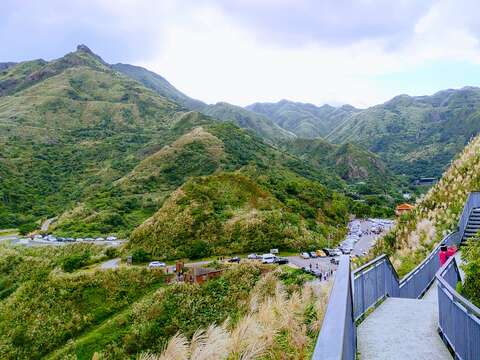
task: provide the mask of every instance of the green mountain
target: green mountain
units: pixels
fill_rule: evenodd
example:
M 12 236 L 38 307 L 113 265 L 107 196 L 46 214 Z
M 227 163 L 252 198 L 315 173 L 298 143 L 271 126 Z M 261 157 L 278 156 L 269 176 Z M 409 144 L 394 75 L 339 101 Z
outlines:
M 313 138 L 322 137 L 330 133 L 333 129 L 341 124 L 352 114 L 360 110 L 349 105 L 345 105 L 340 107 L 333 107 L 329 105 L 325 105 L 318 107 L 312 104 L 288 101 L 289 100 L 282 100 L 276 103 L 255 103 L 246 107 L 249 110 L 264 115 L 281 127 L 295 134 L 301 138 Z
M 257 134 L 262 137 L 273 142 L 286 139 L 294 138 L 295 135 L 285 130 L 263 115 L 257 114 L 240 107 L 223 102 L 220 102 L 214 105 L 210 105 L 202 109 L 202 113 L 223 121 L 230 121 L 243 128 L 252 130 Z
M 353 142 L 362 146 L 379 155 L 395 172 L 408 174 L 413 177 L 430 176 L 438 177 L 456 154 L 460 152 L 468 141 L 480 131 L 480 88 L 466 87 L 458 90 L 449 90 L 441 91 L 431 96 L 423 96 L 413 97 L 405 95 L 400 95 L 385 103 L 354 113 L 344 122 L 330 132 L 326 139 L 335 143 Z
M 154 91 L 160 95 L 183 106 L 187 109 L 192 110 L 200 110 L 206 106 L 206 104 L 198 100 L 193 99 L 181 92 L 172 85 L 163 77 L 153 72 L 141 67 L 127 64 L 118 63 L 110 66 L 111 68 L 141 83 L 146 87 Z
M 169 100 L 179 104 L 187 109 L 199 111 L 207 115 L 222 121 L 230 121 L 234 123 L 239 127 L 252 130 L 258 135 L 272 142 L 282 139 L 291 138 L 295 136 L 277 125 L 265 116 L 249 111 L 241 107 L 222 102 L 212 105 L 208 105 L 200 101 L 193 99 L 182 93 L 161 76 L 155 73 L 141 67 L 125 64 L 114 64 L 111 68 L 141 83 L 146 87 Z
M 192 177 L 209 175 L 219 171 L 236 171 L 248 165 L 263 168 L 272 167 L 289 171 L 298 176 L 328 186 L 327 192 L 332 196 L 332 189 L 343 192 L 346 186 L 340 178 L 269 145 L 252 132 L 247 132 L 228 122 L 221 122 L 197 112 L 192 112 L 114 70 L 100 58 L 83 45 L 76 51 L 56 60 L 48 62 L 40 60 L 16 64 L 2 71 L 0 86 L 5 91 L 0 98 L 0 167 L 1 171 L 0 184 L 0 227 L 12 227 L 54 216 L 60 216 L 53 229 L 58 234 L 91 236 L 114 233 L 124 236 L 160 208 L 169 195 Z M 271 130 L 286 133 L 274 125 Z

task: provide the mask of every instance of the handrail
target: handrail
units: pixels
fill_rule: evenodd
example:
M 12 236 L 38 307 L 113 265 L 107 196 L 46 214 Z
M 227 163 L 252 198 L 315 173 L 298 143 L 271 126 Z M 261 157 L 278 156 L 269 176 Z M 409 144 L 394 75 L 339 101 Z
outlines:
M 460 276 L 455 257 L 451 257 L 437 273 L 436 277 L 438 285 L 439 322 L 438 329 L 439 333 L 444 341 L 452 350 L 456 359 L 469 360 L 478 359 L 480 352 L 480 309 L 473 304 L 457 292 L 454 287 L 459 280 L 460 282 Z
M 457 276 L 457 281 L 461 281 L 460 273 L 458 269 L 458 265 L 455 257 L 450 257 L 441 269 L 440 268 L 436 275 L 436 278 L 441 285 L 448 290 L 450 294 L 472 314 L 479 318 L 480 318 L 480 309 L 456 291 L 454 287 L 450 285 L 444 277 L 445 273 L 449 270 L 450 266 L 455 268 L 455 272 Z
M 441 245 L 451 245 L 460 243 L 472 209 L 480 206 L 480 192 L 474 192 L 469 195 L 464 207 L 457 230 L 446 236 L 430 253 L 425 259 L 404 277 L 400 280 L 396 271 L 388 258 L 385 254 L 372 260 L 350 273 L 348 271 L 350 264 L 349 258 L 343 256 L 338 269 L 321 330 L 312 359 L 355 359 L 356 343 L 355 321 L 361 318 L 370 309 L 387 296 L 391 296 L 407 298 L 419 298 L 424 294 L 436 278 L 440 277 L 438 270 L 440 266 L 438 253 Z M 440 306 L 445 303 L 446 296 L 458 307 L 471 309 L 467 313 L 473 322 L 478 321 L 479 330 L 478 337 L 474 339 L 473 344 L 477 347 L 473 351 L 476 357 L 480 352 L 480 321 L 477 317 L 480 310 L 456 292 L 448 282 L 439 280 L 439 305 L 440 319 L 444 316 L 448 316 L 449 312 Z M 446 339 L 449 327 L 445 325 L 439 329 Z M 454 269 L 458 272 L 455 261 L 451 259 L 447 264 L 454 264 Z M 462 357 L 458 355 L 459 359 L 469 360 L 475 357 Z M 448 338 L 447 343 L 454 341 Z M 441 291 L 444 296 L 440 296 Z
M 320 333 L 311 359 L 334 360 L 351 360 L 355 359 L 356 349 L 356 331 L 353 316 L 353 306 L 351 289 L 350 270 L 350 258 L 346 255 L 342 255 L 340 259 L 340 263 L 335 275 L 334 284 L 330 296 Z

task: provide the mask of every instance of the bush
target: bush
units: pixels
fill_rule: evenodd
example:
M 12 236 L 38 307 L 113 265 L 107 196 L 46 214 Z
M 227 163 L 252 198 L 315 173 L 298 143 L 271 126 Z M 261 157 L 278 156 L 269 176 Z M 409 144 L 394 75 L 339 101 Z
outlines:
M 88 264 L 88 260 L 90 259 L 90 252 L 86 251 L 85 252 L 78 254 L 74 254 L 70 255 L 63 259 L 61 266 L 64 271 L 68 272 L 72 272 Z
M 150 258 L 150 256 L 148 252 L 147 252 L 142 248 L 138 248 L 133 251 L 131 255 L 132 257 L 132 262 L 135 263 L 140 263 L 148 261 Z
M 26 235 L 35 230 L 39 227 L 38 226 L 36 223 L 27 223 L 20 225 L 19 228 L 18 228 L 21 235 Z

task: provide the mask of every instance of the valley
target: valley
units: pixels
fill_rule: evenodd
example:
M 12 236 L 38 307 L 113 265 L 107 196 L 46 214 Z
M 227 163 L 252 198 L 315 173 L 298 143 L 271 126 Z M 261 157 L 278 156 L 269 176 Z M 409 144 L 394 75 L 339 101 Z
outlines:
M 478 132 L 477 114 L 478 88 L 448 90 L 424 97 L 401 96 L 364 110 L 347 105 L 335 107 L 282 100 L 277 103 L 257 103 L 244 107 L 222 102 L 207 104 L 178 91 L 166 78 L 144 68 L 123 63 L 109 64 L 83 44 L 74 51 L 52 61 L 34 60 L 0 66 L 0 229 L 0 256 L 0 358 L 10 359 L 125 359 L 163 353 L 180 342 L 184 348 L 208 348 L 217 335 L 225 344 L 225 357 L 236 358 L 288 354 L 287 358 L 308 358 L 313 352 L 340 253 L 349 254 L 355 267 L 386 251 L 401 275 L 411 270 L 453 225 L 466 195 L 478 185 L 477 176 L 462 164 L 477 164 L 478 137 L 465 146 Z M 274 248 L 281 259 L 264 262 L 248 258 L 248 254 L 268 254 Z M 406 202 L 417 204 L 406 214 L 395 216 L 396 205 Z M 432 186 L 416 186 L 414 180 L 423 177 L 442 178 Z M 241 335 L 248 330 L 254 335 L 243 341 Z M 454 196 L 445 195 L 447 186 Z

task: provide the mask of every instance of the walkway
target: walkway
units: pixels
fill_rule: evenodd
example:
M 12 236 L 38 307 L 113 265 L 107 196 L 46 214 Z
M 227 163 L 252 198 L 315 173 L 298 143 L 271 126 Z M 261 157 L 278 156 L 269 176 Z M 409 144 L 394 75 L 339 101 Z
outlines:
M 452 360 L 451 356 L 437 332 L 438 314 L 437 287 L 435 282 L 426 294 L 423 299 L 388 298 L 371 314 L 360 324 L 357 330 L 358 351 L 362 360 L 397 360 L 413 359 L 412 354 L 416 360 L 445 360 Z

